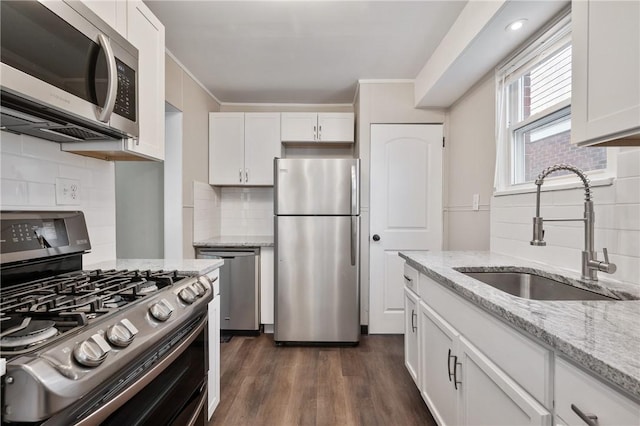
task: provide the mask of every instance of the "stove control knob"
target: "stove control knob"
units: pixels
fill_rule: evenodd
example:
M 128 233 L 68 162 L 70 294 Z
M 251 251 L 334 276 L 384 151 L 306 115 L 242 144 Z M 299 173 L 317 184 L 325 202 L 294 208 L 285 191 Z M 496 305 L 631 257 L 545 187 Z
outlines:
M 199 278 L 198 283 L 201 286 L 206 290 L 212 288 L 213 285 L 211 280 L 206 276 L 205 277 L 204 275 Z
M 173 312 L 173 306 L 165 299 L 161 299 L 159 302 L 155 303 L 151 306 L 149 310 L 152 317 L 159 321 L 163 322 L 167 321 Z
M 101 364 L 106 358 L 111 349 L 109 345 L 100 334 L 95 334 L 88 339 L 76 345 L 73 351 L 73 355 L 76 361 L 80 364 L 87 367 L 95 367 Z
M 192 287 L 188 286 L 179 291 L 178 295 L 182 301 L 183 301 L 188 304 L 192 304 L 196 300 L 197 296 L 196 292 Z
M 133 340 L 135 336 L 138 332 L 137 328 L 126 318 L 108 328 L 106 333 L 107 339 L 112 345 L 123 348 L 128 346 Z
M 197 296 L 200 297 L 204 296 L 206 292 L 206 288 L 198 281 L 197 281 L 192 284 L 193 291 L 194 290 L 195 291 Z

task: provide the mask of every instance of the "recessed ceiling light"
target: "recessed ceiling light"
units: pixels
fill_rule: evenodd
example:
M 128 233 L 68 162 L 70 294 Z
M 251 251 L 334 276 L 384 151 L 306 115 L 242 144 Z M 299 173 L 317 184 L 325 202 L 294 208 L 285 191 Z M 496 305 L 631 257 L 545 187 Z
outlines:
M 519 19 L 509 24 L 505 29 L 505 31 L 516 31 L 520 29 L 524 26 L 527 21 L 527 19 Z

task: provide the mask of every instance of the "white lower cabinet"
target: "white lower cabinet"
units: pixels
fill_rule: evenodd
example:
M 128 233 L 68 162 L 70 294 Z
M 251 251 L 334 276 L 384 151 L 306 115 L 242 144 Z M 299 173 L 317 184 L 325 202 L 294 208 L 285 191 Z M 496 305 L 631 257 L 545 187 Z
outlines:
M 437 422 L 441 425 L 551 425 L 551 414 L 497 366 L 467 340 L 452 326 L 425 303 L 421 300 L 420 305 L 421 381 L 421 393 Z
M 219 294 L 214 294 L 214 299 L 208 304 L 208 339 L 209 349 L 208 357 L 209 369 L 207 378 L 208 388 L 207 413 L 207 419 L 210 420 L 220 401 L 220 298 Z M 218 279 L 219 275 L 219 269 L 207 275 L 211 279 Z M 219 283 L 215 283 L 214 289 L 219 289 Z
M 405 351 L 405 364 L 412 378 L 418 387 L 420 387 L 419 377 L 419 349 L 418 344 L 419 340 L 418 336 L 419 330 L 418 324 L 419 318 L 418 311 L 419 307 L 418 302 L 418 296 L 412 291 L 405 287 L 404 293 L 405 295 L 404 307 L 405 319 L 404 347 Z
M 517 425 L 551 425 L 551 414 L 539 403 L 482 353 L 463 337 L 460 337 L 455 363 L 454 378 L 459 381 L 458 386 L 460 397 L 459 423 L 467 425 L 502 425 L 506 426 Z
M 611 426 L 640 425 L 640 405 L 599 380 L 563 359 L 556 356 L 555 383 L 556 414 L 562 418 L 565 425 L 570 426 L 583 426 L 588 424 L 586 420 L 580 417 L 580 413 L 595 424 L 599 426 Z
M 275 301 L 274 292 L 274 247 L 260 247 L 260 322 L 261 324 L 273 326 L 274 322 L 274 305 Z
M 440 426 L 458 424 L 457 401 L 457 390 L 458 384 L 454 382 L 454 374 L 456 367 L 457 344 L 459 333 L 426 304 L 420 300 L 420 318 L 419 322 L 421 355 L 420 359 L 421 385 L 421 395 L 429 407 L 432 414 Z

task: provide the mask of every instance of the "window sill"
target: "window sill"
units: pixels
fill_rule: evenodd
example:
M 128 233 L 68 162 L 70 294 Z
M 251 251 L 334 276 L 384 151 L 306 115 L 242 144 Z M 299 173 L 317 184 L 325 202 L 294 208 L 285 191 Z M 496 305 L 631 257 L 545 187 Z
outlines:
M 569 190 L 573 189 L 584 188 L 582 181 L 574 181 L 572 182 L 554 183 L 550 182 L 543 184 L 540 192 Z M 534 184 L 524 184 L 520 186 L 513 186 L 508 189 L 494 191 L 493 196 L 504 196 L 529 193 L 533 193 L 537 191 L 537 186 Z M 607 177 L 601 177 L 590 179 L 590 186 L 592 187 L 607 186 L 612 185 L 615 179 L 611 176 Z

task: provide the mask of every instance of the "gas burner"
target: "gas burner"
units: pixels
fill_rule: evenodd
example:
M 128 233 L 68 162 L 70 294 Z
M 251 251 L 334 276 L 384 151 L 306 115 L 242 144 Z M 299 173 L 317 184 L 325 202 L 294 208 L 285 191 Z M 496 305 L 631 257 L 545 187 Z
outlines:
M 27 347 L 34 344 L 42 342 L 57 335 L 58 331 L 54 326 L 54 321 L 44 320 L 33 320 L 27 316 L 19 325 L 9 328 L 1 333 L 0 343 L 0 347 L 8 349 Z
M 141 294 L 145 294 L 152 293 L 158 290 L 158 286 L 156 282 L 152 281 L 143 281 L 145 282 L 141 282 L 138 286 L 138 293 Z

